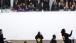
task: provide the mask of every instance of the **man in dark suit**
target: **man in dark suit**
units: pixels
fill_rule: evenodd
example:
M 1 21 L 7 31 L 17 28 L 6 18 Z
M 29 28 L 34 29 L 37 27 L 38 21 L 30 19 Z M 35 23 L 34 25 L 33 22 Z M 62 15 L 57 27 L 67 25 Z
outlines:
M 40 11 L 42 10 L 42 2 L 41 4 L 40 0 L 38 0 L 36 4 L 36 9 Z
M 51 11 L 59 11 L 59 7 L 57 2 L 56 1 L 57 0 L 54 0 L 54 2 L 52 4 Z
M 44 7 L 45 11 L 49 11 L 49 0 L 45 0 L 44 5 L 45 9 Z
M 2 31 L 2 29 L 0 29 L 0 43 L 4 43 Z

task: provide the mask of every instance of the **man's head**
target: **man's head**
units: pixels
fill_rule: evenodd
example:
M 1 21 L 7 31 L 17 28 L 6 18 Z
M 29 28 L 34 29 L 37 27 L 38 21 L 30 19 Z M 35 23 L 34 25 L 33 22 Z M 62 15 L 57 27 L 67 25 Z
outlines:
M 56 35 L 51 36 L 55 39 L 56 39 Z
M 2 34 L 2 29 L 0 29 L 0 34 Z

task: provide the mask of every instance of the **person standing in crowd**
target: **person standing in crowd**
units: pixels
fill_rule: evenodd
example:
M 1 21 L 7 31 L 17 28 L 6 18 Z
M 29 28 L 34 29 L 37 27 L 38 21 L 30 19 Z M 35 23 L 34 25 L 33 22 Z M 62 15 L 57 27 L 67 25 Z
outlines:
M 18 12 L 22 12 L 23 10 L 20 6 L 19 4 L 18 6 L 17 12 L 18 10 Z
M 18 8 L 18 4 L 19 3 L 15 2 L 14 1 L 13 10 L 17 10 Z
M 2 30 L 1 28 L 0 30 L 0 43 L 4 43 L 3 35 Z
M 24 4 L 23 2 L 22 9 L 24 9 L 26 5 L 25 2 Z
M 59 1 L 58 7 L 59 5 L 59 9 L 63 9 L 63 7 L 60 3 Z
M 44 7 L 45 11 L 49 11 L 49 0 L 45 0 L 44 5 L 45 9 Z
M 39 31 L 38 33 L 35 37 L 37 43 L 44 43 L 42 41 L 43 37 L 41 33 Z
M 36 7 L 37 10 L 40 11 L 42 10 L 42 2 L 41 4 L 40 0 L 37 0 Z
M 53 37 L 51 41 L 49 42 L 52 43 L 57 43 L 56 36 L 56 35 L 51 36 Z
M 58 11 L 59 9 L 58 2 L 57 4 L 56 0 L 54 0 L 54 2 L 52 4 L 51 10 L 54 11 Z
M 64 8 L 64 4 L 65 6 L 64 0 L 60 0 L 60 4 L 62 7 L 63 10 Z
M 33 6 L 35 5 L 33 3 L 30 9 L 31 11 L 35 11 L 37 9 Z
M 63 29 L 62 28 L 61 33 L 64 43 L 71 43 L 71 42 L 69 38 L 72 34 L 73 30 L 72 29 L 70 34 L 66 33 L 66 31 L 67 30 Z

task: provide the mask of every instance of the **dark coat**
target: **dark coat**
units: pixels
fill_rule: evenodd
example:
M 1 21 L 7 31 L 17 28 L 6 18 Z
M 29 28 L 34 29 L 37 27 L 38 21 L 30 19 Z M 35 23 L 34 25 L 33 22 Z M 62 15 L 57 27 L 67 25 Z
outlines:
M 36 8 L 40 10 L 41 12 L 42 7 L 42 3 L 41 2 L 37 3 L 39 2 L 36 3 Z
M 56 40 L 52 38 L 53 39 L 49 42 L 52 43 L 57 43 L 57 40 Z
M 3 34 L 0 34 L 0 43 L 4 43 L 3 36 Z
M 67 43 L 71 43 L 69 38 L 72 34 L 72 31 L 70 34 L 66 33 L 62 33 L 63 39 L 64 42 Z
M 59 8 L 58 4 L 54 4 L 54 1 L 51 8 L 52 11 L 58 11 L 59 9 Z
M 36 35 L 35 38 L 37 42 L 38 43 L 37 39 L 40 38 L 40 40 L 41 38 L 40 43 L 42 43 L 43 36 L 41 35 Z

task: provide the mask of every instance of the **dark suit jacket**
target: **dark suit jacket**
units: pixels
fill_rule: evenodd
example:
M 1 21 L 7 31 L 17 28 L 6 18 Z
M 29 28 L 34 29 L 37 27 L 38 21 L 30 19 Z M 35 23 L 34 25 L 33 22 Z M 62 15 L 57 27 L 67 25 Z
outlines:
M 54 4 L 54 1 L 51 8 L 52 11 L 58 11 L 59 9 L 59 8 L 58 4 Z
M 3 36 L 3 34 L 0 34 L 0 43 L 4 43 Z
M 36 8 L 40 10 L 42 9 L 42 5 L 40 1 L 39 4 L 37 1 L 36 6 Z

